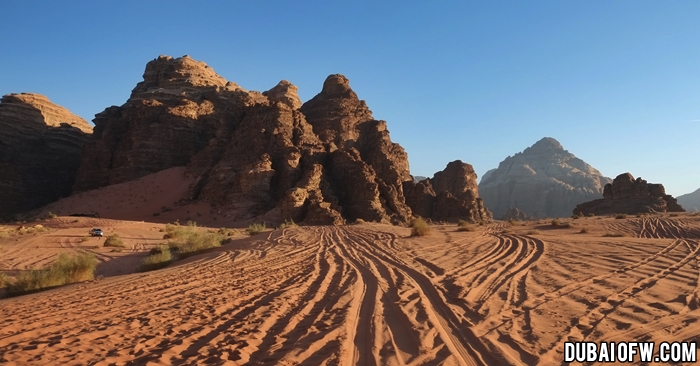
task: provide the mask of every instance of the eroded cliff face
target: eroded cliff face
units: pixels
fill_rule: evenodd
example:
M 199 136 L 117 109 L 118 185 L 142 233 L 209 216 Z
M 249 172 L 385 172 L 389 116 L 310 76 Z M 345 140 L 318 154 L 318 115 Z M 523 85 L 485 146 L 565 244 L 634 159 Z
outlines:
M 330 75 L 317 96 L 302 105 L 295 86 L 285 80 L 264 93 L 247 91 L 217 75 L 208 65 L 185 56 L 180 58 L 162 56 L 148 63 L 144 76 L 124 105 L 111 107 L 96 115 L 94 137 L 85 147 L 75 186 L 77 192 L 135 179 L 173 166 L 186 166 L 188 174 L 196 179 L 190 190 L 189 199 L 209 202 L 217 209 L 241 219 L 252 218 L 264 214 L 316 224 L 337 224 L 349 220 L 407 222 L 411 216 L 411 211 L 404 201 L 402 183 L 410 178 L 407 155 L 398 144 L 392 143 L 384 121 L 375 120 L 364 101 L 360 100 L 343 75 Z
M 576 205 L 599 197 L 603 192 L 603 187 L 611 181 L 595 169 L 563 148 L 559 142 L 552 138 L 543 138 L 532 146 L 502 161 L 497 169 L 487 172 L 479 185 L 479 191 L 487 208 L 497 217 L 504 217 L 510 208 L 515 207 L 525 214 L 536 218 L 549 217 L 568 217 Z
M 483 201 L 479 196 L 477 181 L 477 176 L 471 165 L 458 160 L 449 163 L 443 171 L 436 172 L 432 178 L 423 180 L 417 183 L 412 180 L 403 183 L 406 196 L 406 201 L 416 215 L 436 221 L 453 222 L 464 220 L 475 222 L 487 222 L 492 219 L 492 215 L 484 206 Z
M 610 183 L 605 185 L 603 195 L 603 199 L 599 199 L 577 205 L 573 212 L 574 215 L 588 215 L 592 214 L 597 215 L 618 214 L 631 214 L 657 212 L 684 212 L 683 207 L 678 204 L 676 199 L 665 193 L 665 189 L 662 184 L 654 184 L 648 183 L 640 177 L 636 179 L 629 173 L 624 173 L 619 175 Z
M 71 194 L 71 190 L 80 161 L 80 154 L 84 143 L 92 132 L 92 126 L 83 119 L 73 114 L 68 110 L 49 101 L 47 97 L 39 94 L 22 93 L 4 95 L 0 101 L 0 218 L 7 219 L 18 213 L 39 207 Z

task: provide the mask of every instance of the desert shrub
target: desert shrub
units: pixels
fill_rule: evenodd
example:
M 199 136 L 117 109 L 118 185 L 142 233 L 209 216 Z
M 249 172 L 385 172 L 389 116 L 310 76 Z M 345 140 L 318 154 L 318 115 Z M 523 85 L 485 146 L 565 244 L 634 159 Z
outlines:
M 572 214 L 572 219 L 579 219 L 584 216 L 581 214 L 574 214 L 573 216 Z
M 104 243 L 104 247 L 118 247 L 122 248 L 126 246 L 125 245 L 123 241 L 117 234 L 113 234 L 113 235 L 108 236 Z
M 215 233 L 199 230 L 194 227 L 186 227 L 179 231 L 176 237 L 172 238 L 168 243 L 170 250 L 177 252 L 179 257 L 182 258 L 197 254 L 207 249 L 213 248 L 221 246 L 223 240 L 223 236 L 217 233 Z
M 283 229 L 292 227 L 296 227 L 298 226 L 293 220 L 289 219 L 287 221 L 286 219 L 284 223 L 280 225 L 280 229 Z
M 51 212 L 50 213 L 49 211 L 47 216 L 52 219 L 57 217 L 57 215 Z
M 83 242 L 85 242 L 89 240 L 90 239 L 86 236 L 82 236 L 84 237 L 81 237 L 80 241 Z
M 554 226 L 561 226 L 562 224 L 561 219 L 560 221 L 557 217 L 557 219 L 553 219 L 551 222 L 551 225 Z
M 0 273 L 0 288 L 6 287 L 5 286 L 8 282 L 7 277 L 4 273 Z
M 473 232 L 477 230 L 477 228 L 472 225 L 467 221 L 463 220 L 460 220 L 458 224 L 457 232 L 458 231 L 464 231 Z
M 355 224 L 362 224 L 366 223 L 365 220 L 361 219 L 362 218 L 357 218 L 354 223 Z
M 427 222 L 421 218 L 417 218 L 412 221 L 412 225 L 411 236 L 425 236 L 430 234 L 431 229 Z
M 158 247 L 152 248 L 148 256 L 142 260 L 141 265 L 139 269 L 141 271 L 149 271 L 158 269 L 162 268 L 166 266 L 172 262 L 173 258 L 170 248 L 166 245 L 159 245 Z
M 98 262 L 92 254 L 86 253 L 82 253 L 70 256 L 64 253 L 46 269 L 29 271 L 21 273 L 13 282 L 8 284 L 7 289 L 8 294 L 21 294 L 63 285 L 76 282 L 84 281 L 93 279 Z
M 529 235 L 538 235 L 542 233 L 538 230 L 531 230 L 526 233 Z
M 592 213 L 590 213 L 586 216 L 590 217 L 594 217 L 595 215 L 595 214 L 591 212 Z
M 0 231 L 0 239 L 1 239 L 5 238 L 9 236 L 9 233 L 5 231 Z
M 617 214 L 613 217 L 615 217 L 615 219 L 626 219 L 627 217 L 627 215 L 625 214 Z
M 626 237 L 627 235 L 623 233 L 617 232 L 607 232 L 602 235 L 604 237 Z
M 588 233 L 590 231 L 586 228 L 581 228 L 581 231 L 580 229 L 579 233 L 584 234 L 584 233 Z
M 35 234 L 45 232 L 49 230 L 43 226 L 39 224 L 36 225 L 30 227 L 22 226 L 20 226 L 16 231 L 16 233 L 20 235 Z
M 248 226 L 247 231 L 250 236 L 262 233 L 266 230 L 266 226 L 263 222 L 262 224 L 258 223 L 253 223 Z
M 173 223 L 175 224 L 166 224 L 164 229 L 165 233 L 163 238 L 166 239 L 175 239 L 181 237 L 185 235 L 187 230 L 177 222 Z
M 677 213 L 672 213 L 668 216 L 673 217 L 677 217 L 680 215 Z
M 511 217 L 508 221 L 508 222 L 510 226 L 514 226 L 516 225 L 516 221 L 512 218 Z

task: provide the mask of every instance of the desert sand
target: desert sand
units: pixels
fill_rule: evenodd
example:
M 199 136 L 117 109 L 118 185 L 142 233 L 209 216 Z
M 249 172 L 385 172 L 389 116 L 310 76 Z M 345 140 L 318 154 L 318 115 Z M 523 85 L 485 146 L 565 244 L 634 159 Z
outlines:
M 371 224 L 280 229 L 249 237 L 240 237 L 213 251 L 175 263 L 165 269 L 144 273 L 120 274 L 132 270 L 150 246 L 162 240 L 161 225 L 141 222 L 61 217 L 44 222 L 52 230 L 22 239 L 8 238 L 0 240 L 0 270 L 10 273 L 46 263 L 60 251 L 92 250 L 102 262 L 98 279 L 34 294 L 0 300 L 0 360 L 3 364 L 140 365 L 210 364 L 221 365 L 509 365 L 561 364 L 563 357 L 563 342 L 570 340 L 603 341 L 700 341 L 698 300 L 700 248 L 700 215 L 662 215 L 620 219 L 596 217 L 565 220 L 571 227 L 555 227 L 545 220 L 475 226 L 476 232 L 458 231 L 456 225 L 435 225 L 430 236 L 409 238 L 410 229 L 387 225 Z M 97 224 L 126 238 L 127 250 L 115 253 L 91 241 L 76 243 L 88 228 Z M 625 237 L 602 237 L 605 232 L 620 233 Z

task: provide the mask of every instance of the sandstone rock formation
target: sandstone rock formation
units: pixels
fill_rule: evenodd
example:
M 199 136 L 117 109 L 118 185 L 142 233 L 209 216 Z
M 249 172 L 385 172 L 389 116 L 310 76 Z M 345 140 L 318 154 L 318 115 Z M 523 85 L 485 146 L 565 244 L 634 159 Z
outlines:
M 477 177 L 471 165 L 462 162 L 458 160 L 450 163 L 446 166 L 445 170 L 435 173 L 434 177 L 416 183 L 412 180 L 403 183 L 407 203 L 416 215 L 436 221 L 456 222 L 460 220 L 467 220 L 473 222 L 491 221 L 492 217 L 490 212 L 484 207 L 482 199 L 480 198 L 476 181 Z
M 84 120 L 66 109 L 51 102 L 43 95 L 27 93 L 5 95 L 0 100 L 0 218 L 8 219 L 17 213 L 35 208 L 69 195 L 78 169 L 82 146 L 92 131 L 92 127 Z
M 502 161 L 497 169 L 487 172 L 479 184 L 479 192 L 487 208 L 497 217 L 503 217 L 511 207 L 516 207 L 526 214 L 536 218 L 549 217 L 566 217 L 577 204 L 599 197 L 603 191 L 603 186 L 611 181 L 594 168 L 564 149 L 559 142 L 552 138 L 543 138 L 532 146 Z
M 580 204 L 573 210 L 574 215 L 588 215 L 592 214 L 599 215 L 616 214 L 631 214 L 655 212 L 684 212 L 685 210 L 678 204 L 676 199 L 665 193 L 665 189 L 662 184 L 651 184 L 640 178 L 635 179 L 630 173 L 624 173 L 616 177 L 613 182 L 605 185 L 603 194 L 603 198 Z
M 509 209 L 506 212 L 500 219 L 505 221 L 512 220 L 520 220 L 518 221 L 529 220 L 533 218 L 521 211 L 517 208 L 513 207 Z
M 281 218 L 316 224 L 335 224 L 350 220 L 406 222 L 413 214 L 405 202 L 402 183 L 410 180 L 407 155 L 401 146 L 391 142 L 385 122 L 374 119 L 365 102 L 359 99 L 343 75 L 332 75 L 327 78 L 320 93 L 302 105 L 295 86 L 285 80 L 266 92 L 247 91 L 217 75 L 208 65 L 185 56 L 180 58 L 161 56 L 147 64 L 143 82 L 138 83 L 125 105 L 110 107 L 96 115 L 94 136 L 83 150 L 81 167 L 75 183 L 75 191 L 84 191 L 134 179 L 174 166 L 186 166 L 188 175 L 196 179 L 190 190 L 189 199 L 209 202 L 218 210 L 244 220 L 277 210 Z
M 700 189 L 694 190 L 694 192 L 682 195 L 677 197 L 677 202 L 688 211 L 696 211 L 694 212 L 700 211 Z

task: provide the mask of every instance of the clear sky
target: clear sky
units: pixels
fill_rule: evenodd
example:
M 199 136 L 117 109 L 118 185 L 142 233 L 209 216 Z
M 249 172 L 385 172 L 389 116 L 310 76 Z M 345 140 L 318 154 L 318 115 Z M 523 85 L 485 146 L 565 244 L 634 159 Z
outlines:
M 200 3 L 180 1 L 7 1 L 0 8 L 0 93 L 33 92 L 45 94 L 52 100 L 88 120 L 108 106 L 123 104 L 142 75 L 147 62 L 162 54 L 178 57 L 186 54 L 211 66 L 217 73 L 249 90 L 265 91 L 284 78 L 297 85 L 303 102 L 318 93 L 327 74 L 344 73 L 361 99 L 366 100 L 376 119 L 386 120 L 393 140 L 407 149 L 413 175 L 431 176 L 455 158 L 472 164 L 480 177 L 503 160 L 547 136 L 557 139 L 566 149 L 612 178 L 624 171 L 665 186 L 669 194 L 680 195 L 700 188 L 700 1 L 527 1 L 204 1 Z

